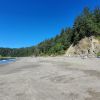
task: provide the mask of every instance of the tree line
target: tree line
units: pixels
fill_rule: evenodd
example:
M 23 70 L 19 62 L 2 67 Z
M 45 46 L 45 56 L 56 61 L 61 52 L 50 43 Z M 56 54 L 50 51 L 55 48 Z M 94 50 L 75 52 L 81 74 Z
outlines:
M 64 54 L 66 50 L 70 47 L 71 44 L 76 45 L 82 38 L 87 37 L 94 36 L 100 39 L 100 7 L 96 7 L 95 9 L 91 11 L 92 10 L 88 10 L 90 9 L 86 7 L 87 8 L 84 8 L 83 12 L 78 16 L 77 17 L 74 22 L 73 27 L 69 28 L 62 29 L 60 33 L 61 34 L 59 34 L 53 38 L 49 39 L 46 40 L 42 42 L 35 46 L 23 48 L 14 49 L 8 48 L 0 48 L 0 55 L 3 56 L 8 56 L 17 57 L 15 56 L 19 57 L 22 56 L 20 57 L 35 55 L 35 56 L 50 55 L 60 55 Z

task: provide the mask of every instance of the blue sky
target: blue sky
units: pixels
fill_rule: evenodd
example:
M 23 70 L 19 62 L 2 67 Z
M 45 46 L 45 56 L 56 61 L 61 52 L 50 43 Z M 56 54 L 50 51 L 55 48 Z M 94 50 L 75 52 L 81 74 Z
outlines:
M 40 42 L 44 40 L 52 37 L 61 32 L 59 31 L 63 28 L 72 26 L 75 18 L 78 15 L 82 12 L 83 8 L 87 6 L 91 9 L 92 9 L 96 6 L 100 6 L 100 0 L 0 0 L 0 47 L 9 47 L 13 48 L 26 47 L 30 46 L 35 45 Z

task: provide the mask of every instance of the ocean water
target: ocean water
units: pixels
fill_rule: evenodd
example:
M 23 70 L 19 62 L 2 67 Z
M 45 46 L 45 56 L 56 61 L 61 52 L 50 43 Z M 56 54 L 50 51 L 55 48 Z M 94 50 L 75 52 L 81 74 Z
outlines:
M 15 59 L 1 59 L 0 62 L 0 64 L 7 64 L 15 61 Z

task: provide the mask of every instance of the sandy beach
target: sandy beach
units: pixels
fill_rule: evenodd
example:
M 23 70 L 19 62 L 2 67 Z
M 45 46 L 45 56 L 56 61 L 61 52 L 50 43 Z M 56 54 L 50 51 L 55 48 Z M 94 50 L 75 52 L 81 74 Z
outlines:
M 92 58 L 82 59 L 78 57 L 77 58 L 73 57 L 44 57 L 28 57 L 24 58 L 18 58 L 15 62 L 9 63 L 11 64 L 0 65 L 0 100 L 100 100 L 100 59 L 98 58 Z

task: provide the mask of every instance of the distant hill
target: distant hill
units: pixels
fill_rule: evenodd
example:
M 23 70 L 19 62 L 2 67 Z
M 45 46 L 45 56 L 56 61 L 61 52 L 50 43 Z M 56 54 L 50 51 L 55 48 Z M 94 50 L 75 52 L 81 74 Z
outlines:
M 94 55 L 94 54 L 96 55 L 100 53 L 100 51 L 98 47 L 100 46 L 98 41 L 100 40 L 100 7 L 96 7 L 94 10 L 90 11 L 89 8 L 86 7 L 80 15 L 76 18 L 74 22 L 73 27 L 69 28 L 66 28 L 62 29 L 60 34 L 59 34 L 55 37 L 44 41 L 35 46 L 26 48 L 11 49 L 9 48 L 0 48 L 0 55 L 3 56 L 29 56 L 33 55 L 37 56 L 41 56 L 50 55 L 48 56 L 61 55 L 68 54 L 69 56 L 70 52 L 74 55 L 75 54 L 86 54 L 86 52 L 87 52 Z M 96 44 L 95 45 L 92 43 L 95 43 L 96 41 Z M 94 40 L 95 42 L 93 42 Z M 67 50 L 67 54 L 66 52 Z M 99 46 L 96 46 L 97 45 Z

